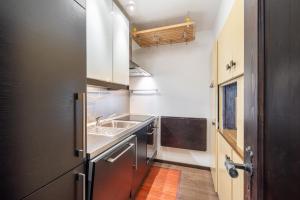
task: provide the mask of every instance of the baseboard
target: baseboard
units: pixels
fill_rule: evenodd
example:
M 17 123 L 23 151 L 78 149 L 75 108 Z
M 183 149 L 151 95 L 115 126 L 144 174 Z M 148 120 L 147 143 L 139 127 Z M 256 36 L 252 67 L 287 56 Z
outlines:
M 194 168 L 204 170 L 210 171 L 210 167 L 203 166 L 191 164 L 177 162 L 164 160 L 158 159 L 154 159 L 154 162 L 164 163 L 167 164 L 171 164 L 180 166 Z

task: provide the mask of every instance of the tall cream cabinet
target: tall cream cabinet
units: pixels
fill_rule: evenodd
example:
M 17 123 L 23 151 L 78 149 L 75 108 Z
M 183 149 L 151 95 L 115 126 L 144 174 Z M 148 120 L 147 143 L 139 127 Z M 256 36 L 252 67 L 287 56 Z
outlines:
M 239 175 L 237 178 L 231 178 L 226 170 L 225 163 L 226 156 L 230 157 L 231 160 L 236 163 L 244 163 L 243 159 L 244 137 L 244 79 L 243 75 L 244 71 L 244 0 L 235 0 L 229 15 L 213 49 L 212 58 L 212 64 L 211 105 L 212 121 L 217 118 L 215 122 L 216 126 L 211 125 L 211 135 L 212 157 L 211 173 L 215 188 L 218 194 L 220 200 L 244 200 L 244 172 L 238 169 Z M 224 87 L 233 83 L 236 83 L 236 96 L 235 101 L 236 111 L 235 115 L 236 125 L 235 129 L 223 129 L 223 110 L 224 98 L 223 100 Z M 217 92 L 215 95 L 215 89 Z
M 234 4 L 226 22 L 219 36 L 218 41 L 218 83 L 220 84 L 239 76 L 244 73 L 244 0 L 235 0 Z
M 112 0 L 90 0 L 86 2 L 87 46 L 87 77 L 93 79 L 127 85 L 129 84 L 129 22 L 126 17 Z
M 218 160 L 217 155 L 217 124 L 218 108 L 217 110 L 218 104 L 218 91 L 217 76 L 218 58 L 217 60 L 218 51 L 218 47 L 217 42 L 215 42 L 213 50 L 211 60 L 212 64 L 211 77 L 211 92 L 210 101 L 211 121 L 211 137 L 212 155 L 212 159 L 211 172 L 215 190 L 217 193 L 217 177 L 218 179 L 217 170 L 217 164 Z

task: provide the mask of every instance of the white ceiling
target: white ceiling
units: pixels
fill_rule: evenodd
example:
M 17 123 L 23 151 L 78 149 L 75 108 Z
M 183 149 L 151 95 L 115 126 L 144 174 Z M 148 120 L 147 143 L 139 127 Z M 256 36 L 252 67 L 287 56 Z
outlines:
M 136 25 L 139 30 L 152 27 L 161 26 L 184 22 L 184 17 L 188 14 L 196 24 L 198 31 L 207 30 L 214 30 L 214 24 L 219 8 L 220 4 L 222 0 L 134 0 L 135 4 L 135 8 L 134 12 L 127 11 L 131 18 L 132 23 Z M 123 5 L 124 9 L 129 0 L 118 0 Z

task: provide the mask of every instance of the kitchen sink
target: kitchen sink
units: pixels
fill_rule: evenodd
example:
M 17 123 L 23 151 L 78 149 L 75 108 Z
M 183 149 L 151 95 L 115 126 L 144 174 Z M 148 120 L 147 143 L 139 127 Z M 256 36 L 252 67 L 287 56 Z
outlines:
M 119 121 L 111 120 L 113 121 L 106 122 L 104 123 L 100 126 L 93 125 L 93 126 L 88 127 L 87 132 L 88 130 L 88 134 L 99 135 L 109 137 L 115 137 L 122 133 L 126 130 L 141 122 L 135 122 Z
M 113 120 L 111 121 L 110 121 L 101 125 L 101 127 L 107 127 L 116 128 L 120 128 L 125 129 L 130 128 L 134 126 L 139 123 L 141 122 L 135 122 L 119 121 Z

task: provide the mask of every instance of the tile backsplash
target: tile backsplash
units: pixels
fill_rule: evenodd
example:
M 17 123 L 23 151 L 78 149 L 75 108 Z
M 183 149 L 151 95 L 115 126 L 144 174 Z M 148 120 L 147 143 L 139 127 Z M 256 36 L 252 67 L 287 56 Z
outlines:
M 94 122 L 96 118 L 97 117 L 101 116 L 105 117 L 112 116 L 110 115 L 117 114 L 115 115 L 125 114 L 130 112 L 129 106 L 130 104 L 129 95 L 129 91 L 127 90 L 109 90 L 98 87 L 88 86 L 87 89 L 87 123 Z

